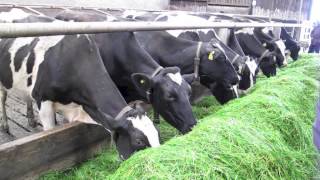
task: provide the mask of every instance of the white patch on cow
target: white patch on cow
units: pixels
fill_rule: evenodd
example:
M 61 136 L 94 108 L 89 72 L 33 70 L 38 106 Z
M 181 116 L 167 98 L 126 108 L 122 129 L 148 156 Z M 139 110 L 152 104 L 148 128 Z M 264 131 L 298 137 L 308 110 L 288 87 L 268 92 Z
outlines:
M 237 85 L 233 85 L 235 86 L 232 86 L 232 89 L 236 95 L 237 99 L 239 97 Z
M 247 60 L 246 63 L 251 73 L 251 74 L 255 74 L 255 72 L 258 66 L 257 65 L 255 61 L 253 60 Z
M 11 70 L 13 73 L 13 86 L 16 89 L 23 91 L 26 89 L 27 85 L 27 81 L 26 81 L 29 75 L 28 76 L 26 69 L 27 65 L 27 60 L 30 54 L 29 52 L 26 56 L 27 57 L 22 57 L 24 58 L 20 68 L 17 73 L 15 70 L 14 61 L 17 51 L 22 47 L 31 43 L 34 39 L 33 37 L 28 37 L 26 38 L 19 38 L 15 39 L 12 45 L 9 49 L 8 51 L 9 51 L 11 58 L 10 66 Z
M 26 18 L 31 15 L 27 13 L 20 9 L 14 8 L 12 9 L 10 9 L 12 10 L 8 12 L 4 12 L 0 13 L 0 20 L 4 21 L 5 22 L 12 22 L 13 20 L 17 20 Z
M 145 115 L 144 115 L 140 117 L 142 118 L 138 117 L 140 116 L 132 117 L 128 117 L 127 119 L 131 121 L 134 127 L 144 133 L 144 134 L 148 139 L 149 143 L 151 146 L 152 147 L 156 147 L 160 146 L 160 144 L 158 132 L 154 126 L 151 120 Z
M 55 113 L 53 105 L 53 102 L 49 101 L 43 101 L 45 102 L 41 102 L 41 107 L 39 111 L 39 116 L 43 126 L 43 130 L 47 130 L 51 129 L 55 127 Z
M 285 51 L 286 47 L 283 41 L 281 40 L 279 40 L 275 42 L 276 44 L 279 48 L 283 56 L 285 56 Z
M 129 18 L 127 17 L 132 16 L 132 19 L 134 19 L 138 16 L 142 16 L 148 12 L 143 11 L 129 10 L 125 10 L 122 15 L 121 17 L 125 18 Z
M 249 88 L 253 87 L 254 79 L 253 78 L 254 74 L 252 73 L 251 72 L 249 78 L 250 76 L 250 87 Z
M 182 83 L 182 77 L 180 73 L 179 72 L 174 74 L 172 73 L 168 73 L 167 75 L 169 78 L 180 86 Z
M 243 33 L 253 35 L 254 34 L 253 30 L 255 29 L 253 28 L 243 28 L 241 29 L 236 31 L 235 34 Z
M 269 30 L 272 30 L 272 27 L 266 27 L 262 29 L 262 32 L 266 34 L 269 34 Z
M 117 20 L 117 18 L 111 15 L 106 15 L 107 19 L 107 20 L 105 21 L 110 22 Z
M 201 25 L 205 23 L 208 23 L 208 21 L 202 18 L 196 16 L 190 15 L 184 13 L 180 13 L 172 15 L 166 13 L 157 17 L 155 20 L 156 21 L 164 17 L 166 17 L 168 18 L 166 22 L 169 22 L 175 24 L 182 24 L 186 22 L 190 23 L 197 24 Z M 168 33 L 175 37 L 177 37 L 182 33 L 188 31 L 193 31 L 197 32 L 201 31 L 205 33 L 209 33 L 207 32 L 211 30 L 209 29 L 196 29 L 194 30 L 167 30 Z

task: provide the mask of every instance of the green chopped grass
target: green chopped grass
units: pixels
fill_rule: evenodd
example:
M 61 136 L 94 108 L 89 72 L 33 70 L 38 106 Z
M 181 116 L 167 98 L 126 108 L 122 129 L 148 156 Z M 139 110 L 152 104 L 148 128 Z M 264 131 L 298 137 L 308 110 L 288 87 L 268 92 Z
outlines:
M 315 152 L 312 140 L 312 125 L 315 114 L 315 103 L 318 96 L 319 65 L 320 57 L 305 55 L 297 61 L 292 63 L 285 68 L 280 70 L 276 77 L 268 78 L 262 77 L 257 80 L 257 84 L 247 95 L 232 101 L 223 106 L 219 105 L 213 97 L 207 97 L 193 108 L 195 115 L 200 119 L 198 124 L 191 132 L 184 136 L 179 136 L 177 131 L 161 120 L 160 128 L 163 145 L 158 148 L 151 148 L 138 152 L 125 162 L 120 162 L 114 149 L 104 151 L 96 157 L 84 163 L 79 166 L 63 172 L 51 172 L 40 179 L 162 179 L 309 179 L 315 176 L 316 167 L 315 162 Z

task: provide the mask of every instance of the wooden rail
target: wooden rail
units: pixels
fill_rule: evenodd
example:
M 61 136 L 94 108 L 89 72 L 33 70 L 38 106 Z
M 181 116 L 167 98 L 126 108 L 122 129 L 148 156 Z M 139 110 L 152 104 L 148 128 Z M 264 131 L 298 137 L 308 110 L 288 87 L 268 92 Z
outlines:
M 92 157 L 104 148 L 107 148 L 110 144 L 110 137 L 105 129 L 96 125 L 91 125 L 75 122 L 54 129 L 49 131 L 46 131 L 35 134 L 10 142 L 0 145 L 0 179 L 10 180 L 11 179 L 34 179 L 45 172 L 53 170 L 62 170 L 73 166 Z

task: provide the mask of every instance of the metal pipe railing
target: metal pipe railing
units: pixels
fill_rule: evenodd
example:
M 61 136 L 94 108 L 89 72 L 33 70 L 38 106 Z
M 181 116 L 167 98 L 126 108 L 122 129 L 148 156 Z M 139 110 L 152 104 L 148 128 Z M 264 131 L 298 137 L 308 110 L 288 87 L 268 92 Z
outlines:
M 235 28 L 270 27 L 306 27 L 302 24 L 271 23 L 256 23 L 252 22 L 248 23 L 240 22 L 231 23 L 221 22 L 193 23 L 184 22 L 184 23 L 156 22 L 68 22 L 58 21 L 60 22 L 44 23 L 0 23 L 0 38 L 28 37 L 35 36 L 61 35 L 66 34 L 89 34 L 98 33 L 117 32 L 140 31 L 151 31 L 164 30 L 187 29 L 199 29 L 222 28 Z

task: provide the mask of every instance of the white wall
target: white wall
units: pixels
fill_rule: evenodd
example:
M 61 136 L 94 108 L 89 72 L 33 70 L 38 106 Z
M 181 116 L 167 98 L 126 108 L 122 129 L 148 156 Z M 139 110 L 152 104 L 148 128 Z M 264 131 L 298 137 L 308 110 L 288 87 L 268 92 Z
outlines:
M 120 8 L 141 9 L 147 9 L 152 10 L 167 9 L 169 2 L 169 0 L 0 0 L 0 4 L 13 4 L 34 5 L 43 5 L 64 6 L 77 6 L 90 7 L 111 8 Z

